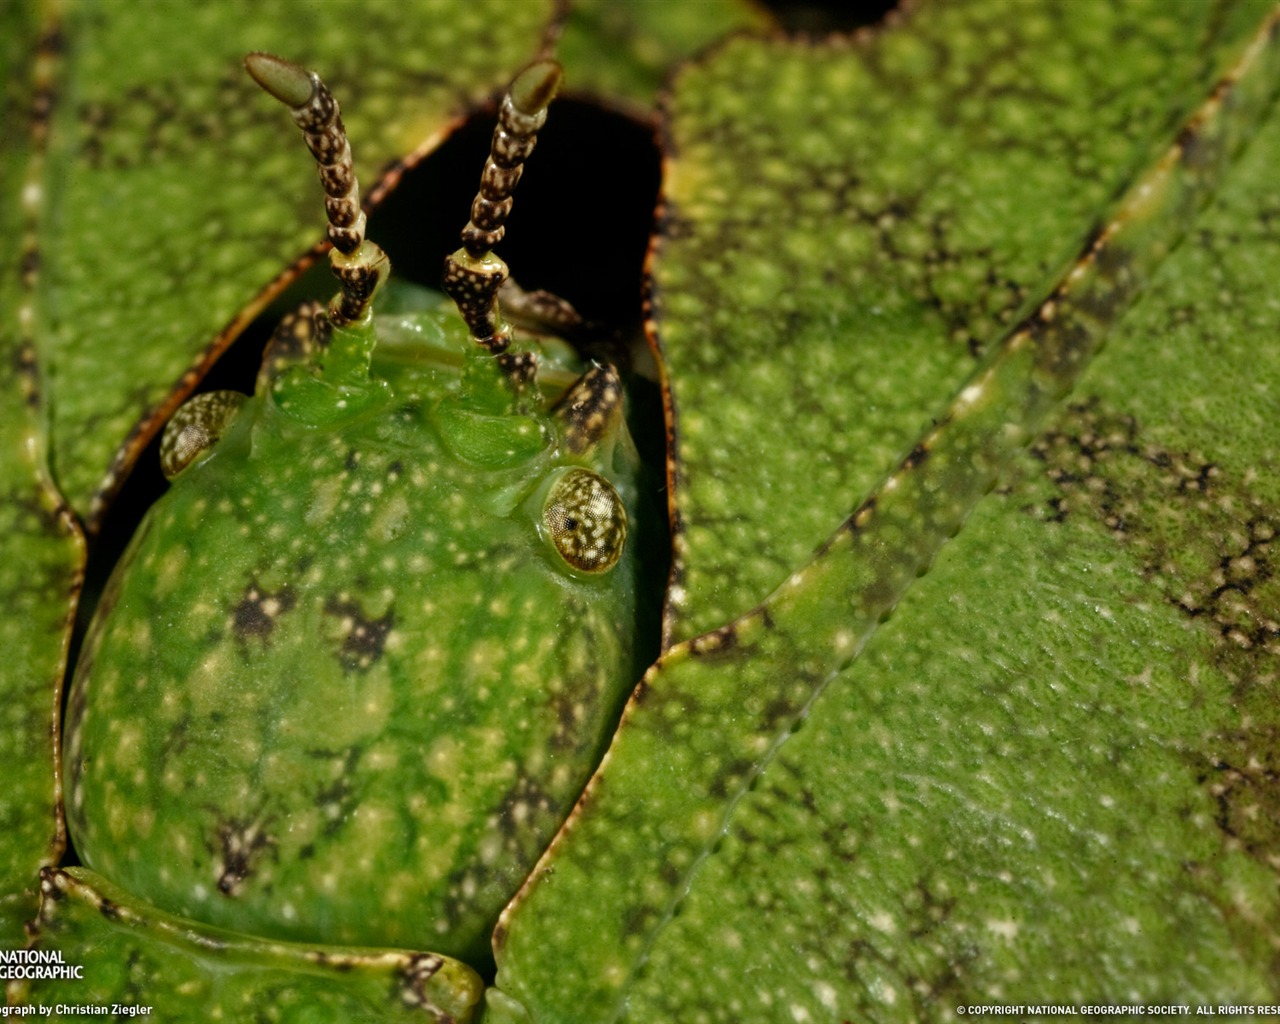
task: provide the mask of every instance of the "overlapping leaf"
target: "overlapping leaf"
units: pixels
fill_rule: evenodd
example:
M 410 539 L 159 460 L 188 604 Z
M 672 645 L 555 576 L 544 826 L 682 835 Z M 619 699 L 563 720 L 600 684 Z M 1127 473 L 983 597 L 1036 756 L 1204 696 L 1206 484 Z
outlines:
M 1217 205 L 1154 281 L 1150 294 L 1121 324 L 1050 430 L 1023 456 L 1009 485 L 987 498 L 850 669 L 838 676 L 736 811 L 728 833 L 652 950 L 629 1002 L 627 1019 L 945 1019 L 964 1003 L 1274 1003 L 1280 904 L 1276 897 L 1276 754 L 1280 592 L 1270 570 L 1280 516 L 1274 424 L 1280 409 L 1279 307 L 1260 278 L 1280 255 L 1273 168 L 1280 150 L 1280 123 L 1273 117 Z
M 770 27 L 762 9 L 734 0 L 714 0 L 692 4 L 659 4 L 641 0 L 576 0 L 569 7 L 557 49 L 558 58 L 572 72 L 567 87 L 574 93 L 588 92 L 611 106 L 621 106 L 643 116 L 648 115 L 674 62 L 735 31 Z
M 678 420 L 676 505 L 683 527 L 675 550 L 683 569 L 671 600 L 675 639 L 714 628 L 763 598 L 808 556 L 903 453 L 1046 276 L 1072 258 L 1110 201 L 1197 103 L 1257 16 L 1247 5 L 1038 5 L 1033 8 L 985 3 L 927 6 L 867 42 L 761 45 L 743 39 L 682 72 L 669 104 L 673 155 L 665 184 L 666 224 L 654 270 L 659 332 Z

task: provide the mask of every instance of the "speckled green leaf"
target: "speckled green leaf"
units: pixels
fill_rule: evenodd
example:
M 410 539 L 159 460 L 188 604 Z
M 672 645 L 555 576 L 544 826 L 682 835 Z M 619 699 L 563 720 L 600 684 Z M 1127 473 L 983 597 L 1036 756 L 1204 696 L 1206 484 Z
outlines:
M 78 533 L 49 480 L 41 428 L 45 410 L 31 348 L 32 285 L 39 272 L 27 257 L 43 210 L 39 191 L 28 186 L 38 179 L 40 152 L 31 131 L 30 116 L 36 84 L 36 50 L 26 44 L 39 35 L 36 19 L 18 7 L 0 13 L 0 63 L 7 71 L 0 122 L 0 233 L 9 241 L 0 251 L 0 395 L 0 519 L 0 645 L 6 666 L 0 676 L 0 759 L 5 779 L 0 801 L 0 949 L 22 942 L 22 922 L 33 915 L 37 869 L 61 856 L 63 835 L 56 768 L 55 730 L 68 627 L 84 552 Z
M 1279 311 L 1261 277 L 1280 253 L 1280 237 L 1266 225 L 1278 200 L 1272 167 L 1280 150 L 1280 125 L 1274 118 L 1218 203 L 1153 283 L 1151 294 L 1121 324 L 1064 409 L 999 491 L 986 499 L 849 670 L 834 680 L 735 811 L 729 831 L 654 947 L 631 996 L 628 1019 L 733 1020 L 946 1020 L 958 1005 L 977 1002 L 1274 1003 L 1280 908 L 1276 895 L 1277 614 L 1280 598 L 1270 567 L 1280 515 L 1274 425 L 1280 405 Z
M 39 338 L 54 392 L 53 447 L 56 478 L 77 510 L 95 519 L 108 465 L 116 475 L 128 466 L 120 447 L 143 413 L 162 403 L 184 371 L 204 361 L 206 347 L 296 255 L 317 241 L 316 194 L 305 153 L 281 144 L 279 119 L 239 66 L 245 52 L 256 49 L 278 52 L 319 68 L 340 97 L 365 176 L 429 141 L 453 115 L 495 90 L 536 51 L 550 13 L 550 3 L 281 4 L 70 4 L 66 13 L 64 67 L 55 101 L 48 173 L 50 212 L 40 238 L 44 267 Z
M 665 226 L 654 268 L 658 326 L 679 427 L 676 502 L 683 529 L 675 550 L 682 567 L 671 597 L 671 627 L 677 640 L 716 627 L 761 599 L 805 559 L 905 450 L 1047 275 L 1073 257 L 1109 201 L 1196 103 L 1256 20 L 1256 5 L 1075 3 L 1030 6 L 992 2 L 922 6 L 900 25 L 864 41 L 764 44 L 738 40 L 681 73 L 669 103 L 673 142 L 664 188 Z
M 742 0 L 715 0 L 686 4 L 655 3 L 650 0 L 576 0 L 570 6 L 556 51 L 560 60 L 572 73 L 567 85 L 574 92 L 590 92 L 611 105 L 621 104 L 641 115 L 648 112 L 675 62 L 734 31 L 767 29 L 771 23 L 762 10 Z
M 10 982 L 11 1002 L 50 1010 L 62 1006 L 55 1019 L 74 1019 L 96 1007 L 125 1006 L 116 1020 L 137 1015 L 162 1021 L 265 1019 L 302 1022 L 409 1021 L 466 1024 L 483 988 L 478 977 L 464 964 L 432 954 L 333 946 L 314 947 L 255 939 L 185 921 L 139 905 L 120 890 L 85 870 L 47 871 L 42 882 L 43 897 L 34 950 L 59 953 L 62 970 L 80 969 L 74 976 Z
M 1262 279 L 1279 255 L 1272 168 L 1280 151 L 1280 120 L 1274 119 L 1175 257 L 1163 261 L 1230 140 L 1251 135 L 1247 119 L 1219 131 L 1274 92 L 1278 63 L 1273 23 L 1246 56 L 1244 77 L 1203 99 L 1225 64 L 1210 59 L 1200 94 L 1180 92 L 1184 121 L 1171 120 L 1117 207 L 1096 204 L 1066 236 L 1079 262 L 1030 285 L 1036 302 L 951 401 L 924 402 L 915 415 L 927 425 L 897 445 L 911 451 L 813 560 L 748 616 L 669 650 L 631 701 L 613 746 L 576 812 L 503 922 L 495 1018 L 543 1020 L 775 1021 L 952 1019 L 964 1003 L 1274 1002 L 1280 907 L 1276 894 L 1275 686 L 1280 600 L 1267 560 L 1280 518 L 1273 447 L 1280 375 L 1274 344 L 1280 309 Z M 718 360 L 768 312 L 763 304 L 720 311 Z M 669 287 L 658 329 L 695 331 L 700 299 Z M 1111 346 L 1044 434 L 1044 416 L 1103 335 Z M 764 268 L 778 246 L 733 222 L 734 258 Z M 1003 478 L 933 565 L 934 554 L 987 486 Z M 756 78 L 799 73 L 776 53 Z M 715 237 L 685 213 L 677 238 Z M 718 176 L 725 196 L 748 193 L 747 181 Z M 801 309 L 774 342 L 804 334 Z M 1157 266 L 1145 299 L 1114 323 Z M 759 369 L 761 405 L 773 408 L 765 369 Z

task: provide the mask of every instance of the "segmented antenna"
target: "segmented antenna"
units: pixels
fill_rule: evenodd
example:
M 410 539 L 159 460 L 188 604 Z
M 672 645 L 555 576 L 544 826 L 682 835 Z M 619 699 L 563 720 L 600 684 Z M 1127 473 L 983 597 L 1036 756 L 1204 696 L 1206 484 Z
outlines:
M 508 353 L 512 328 L 503 321 L 496 294 L 508 277 L 507 265 L 491 251 L 504 235 L 506 219 L 512 207 L 512 193 L 521 176 L 525 159 L 533 152 L 537 133 L 546 121 L 546 111 L 562 80 L 562 67 L 553 60 L 539 60 L 517 75 L 503 101 L 488 158 L 482 174 L 479 191 L 472 205 L 470 221 L 461 232 L 462 248 L 446 259 L 443 289 L 454 300 L 473 337 L 485 350 L 499 357 L 499 363 L 516 389 L 531 380 L 537 365 L 532 355 Z
M 329 318 L 337 325 L 351 324 L 365 317 L 374 294 L 391 269 L 387 256 L 376 244 L 365 239 L 366 216 L 360 208 L 359 189 L 350 148 L 335 98 L 317 75 L 275 55 L 255 51 L 244 58 L 247 72 L 265 91 L 288 107 L 318 165 L 329 225 L 327 233 L 334 247 L 330 253 L 330 266 L 342 289 L 329 305 Z

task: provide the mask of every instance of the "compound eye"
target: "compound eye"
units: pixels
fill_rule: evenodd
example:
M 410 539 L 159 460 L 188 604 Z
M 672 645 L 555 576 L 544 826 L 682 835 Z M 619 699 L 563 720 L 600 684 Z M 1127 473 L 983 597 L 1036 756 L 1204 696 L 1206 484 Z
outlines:
M 181 406 L 166 425 L 162 435 L 160 450 L 161 467 L 167 479 L 172 480 L 193 461 L 216 444 L 247 400 L 245 395 L 232 391 L 214 391 L 195 396 Z
M 598 574 L 610 570 L 619 560 L 626 539 L 627 521 L 625 509 L 618 493 L 607 479 L 591 471 L 578 468 L 566 472 L 550 489 L 542 513 L 543 526 L 559 554 L 570 567 L 583 573 Z

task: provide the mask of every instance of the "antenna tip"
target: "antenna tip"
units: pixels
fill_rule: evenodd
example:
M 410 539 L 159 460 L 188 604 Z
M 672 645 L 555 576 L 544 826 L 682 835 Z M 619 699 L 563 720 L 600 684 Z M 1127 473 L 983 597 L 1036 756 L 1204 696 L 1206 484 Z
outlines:
M 312 75 L 301 67 L 280 57 L 262 52 L 252 52 L 244 58 L 245 68 L 254 81 L 276 99 L 293 109 L 302 108 L 312 99 L 315 87 Z
M 554 60 L 540 60 L 526 68 L 515 78 L 510 87 L 510 95 L 513 103 L 517 110 L 526 115 L 537 114 L 546 108 L 554 98 L 560 86 L 563 76 L 562 66 Z

